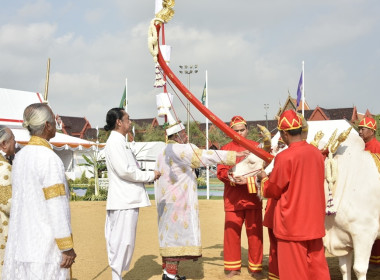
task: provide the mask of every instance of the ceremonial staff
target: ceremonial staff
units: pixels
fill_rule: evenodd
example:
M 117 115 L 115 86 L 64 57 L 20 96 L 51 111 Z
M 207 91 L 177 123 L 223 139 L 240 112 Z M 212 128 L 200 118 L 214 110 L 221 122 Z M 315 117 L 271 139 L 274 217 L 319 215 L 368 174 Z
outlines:
M 46 77 L 45 86 L 44 99 L 44 103 L 48 103 L 48 91 L 49 81 L 50 65 L 50 58 L 48 58 L 47 66 Z

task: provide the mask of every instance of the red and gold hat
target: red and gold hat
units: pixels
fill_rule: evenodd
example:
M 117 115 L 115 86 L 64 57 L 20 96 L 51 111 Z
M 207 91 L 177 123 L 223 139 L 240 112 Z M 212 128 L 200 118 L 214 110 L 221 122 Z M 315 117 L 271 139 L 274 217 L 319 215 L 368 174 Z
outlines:
M 368 117 L 366 117 L 362 119 L 359 124 L 359 127 L 365 127 L 376 131 L 377 127 L 376 120 L 372 118 Z
M 295 111 L 291 110 L 285 110 L 281 115 L 278 121 L 278 130 L 289 130 L 296 129 L 302 127 L 302 120 L 301 118 Z
M 232 117 L 230 124 L 231 129 L 234 125 L 241 124 L 247 125 L 247 124 L 244 118 L 240 116 L 236 116 Z

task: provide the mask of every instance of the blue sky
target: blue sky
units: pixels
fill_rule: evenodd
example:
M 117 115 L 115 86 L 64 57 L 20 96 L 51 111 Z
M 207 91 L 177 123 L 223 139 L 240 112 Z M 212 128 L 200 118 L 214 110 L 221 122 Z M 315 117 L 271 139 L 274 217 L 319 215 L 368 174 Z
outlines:
M 380 95 L 378 91 L 380 76 L 380 2 L 376 0 L 325 0 L 313 1 L 290 0 L 284 1 L 228 0 L 176 0 L 174 17 L 165 27 L 167 44 L 172 46 L 170 67 L 187 86 L 187 77 L 178 74 L 180 64 L 199 64 L 199 73 L 191 76 L 191 91 L 200 99 L 205 79 L 205 71 L 208 70 L 209 94 L 209 108 L 224 121 L 228 121 L 234 115 L 239 114 L 250 120 L 265 119 L 264 104 L 269 104 L 268 119 L 274 118 L 279 106 L 285 102 L 289 91 L 295 98 L 303 61 L 305 61 L 305 92 L 306 100 L 312 108 L 317 107 L 332 108 L 357 106 L 358 111 L 364 113 L 367 108 L 374 114 L 380 114 Z M 107 110 L 119 105 L 126 78 L 128 78 L 128 110 L 132 118 L 152 118 L 157 115 L 155 95 L 161 91 L 154 88 L 154 64 L 147 47 L 147 32 L 150 21 L 154 16 L 154 0 L 133 1 L 129 0 L 83 0 L 79 1 L 16 0 L 3 2 L 0 12 L 0 87 L 28 91 L 44 92 L 47 58 L 51 59 L 49 102 L 56 114 L 74 116 L 85 116 L 93 126 L 103 126 Z M 175 98 L 174 107 L 178 116 L 185 122 L 186 112 L 180 101 Z M 195 120 L 204 121 L 203 117 L 192 108 Z

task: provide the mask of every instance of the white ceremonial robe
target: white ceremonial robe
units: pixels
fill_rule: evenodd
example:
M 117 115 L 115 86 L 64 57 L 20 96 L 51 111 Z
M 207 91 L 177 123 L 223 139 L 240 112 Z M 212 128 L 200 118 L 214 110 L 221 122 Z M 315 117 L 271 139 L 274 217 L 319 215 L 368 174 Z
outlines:
M 16 154 L 12 170 L 12 204 L 9 223 L 9 233 L 2 276 L 3 280 L 33 279 L 56 280 L 66 279 L 69 269 L 59 268 L 62 260 L 62 251 L 71 249 L 73 245 L 71 233 L 69 199 L 68 198 L 69 192 L 62 162 L 58 156 L 51 150 L 50 146 L 46 140 L 34 136 L 29 143 Z M 39 143 L 30 145 L 33 139 Z
M 107 202 L 107 214 L 105 228 L 105 236 L 107 244 L 108 261 L 112 271 L 112 279 L 117 280 L 121 279 L 122 272 L 128 270 L 132 257 L 135 244 L 135 234 L 137 225 L 138 213 L 139 208 L 151 205 L 144 183 L 150 182 L 154 180 L 155 175 L 153 171 L 142 171 L 139 167 L 137 162 L 132 152 L 127 145 L 125 136 L 120 133 L 112 130 L 106 144 L 105 153 L 109 182 Z
M 230 151 L 201 150 L 192 144 L 179 144 L 171 141 L 158 156 L 155 168 L 161 172 L 161 176 L 155 183 L 155 197 L 158 214 L 159 244 L 161 256 L 166 257 L 193 256 L 199 256 L 202 254 L 200 230 L 197 188 L 197 181 L 194 169 L 204 165 L 222 163 L 228 165 L 234 165 L 236 161 L 236 152 Z
M 133 154 L 129 148 L 127 148 L 126 138 L 120 132 L 112 131 L 106 143 L 105 154 L 109 183 L 106 210 L 117 210 L 137 208 L 149 206 L 151 205 L 148 194 L 143 183 L 152 182 L 155 176 L 153 171 L 142 171 L 139 166 Z
M 7 160 L 6 160 L 2 154 L 0 154 L 0 276 L 2 271 L 5 249 L 8 236 L 8 227 L 10 210 L 11 202 L 12 189 L 11 184 L 11 170 L 12 172 L 11 166 Z

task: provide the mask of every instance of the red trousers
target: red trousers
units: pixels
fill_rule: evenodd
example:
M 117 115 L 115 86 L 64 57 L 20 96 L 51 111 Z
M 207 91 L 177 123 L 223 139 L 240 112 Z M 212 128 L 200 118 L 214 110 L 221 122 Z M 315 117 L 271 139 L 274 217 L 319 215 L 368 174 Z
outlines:
M 325 256 L 322 238 L 304 241 L 292 241 L 277 239 L 278 251 L 278 259 L 280 278 L 282 280 L 330 280 L 329 270 Z
M 248 267 L 250 272 L 254 273 L 258 273 L 262 271 L 263 247 L 262 209 L 248 209 L 244 210 L 231 212 L 225 212 L 224 244 L 224 268 L 229 271 L 234 270 L 241 270 L 241 232 L 243 223 L 245 223 L 246 231 L 248 242 Z
M 273 233 L 273 229 L 269 228 L 268 227 L 268 232 L 270 244 L 269 253 L 269 268 L 268 279 L 271 280 L 276 280 L 280 279 L 279 276 L 278 260 L 277 251 L 277 239 Z
M 374 243 L 372 249 L 370 259 L 370 264 L 374 264 L 378 266 L 380 266 L 380 239 L 376 239 Z

